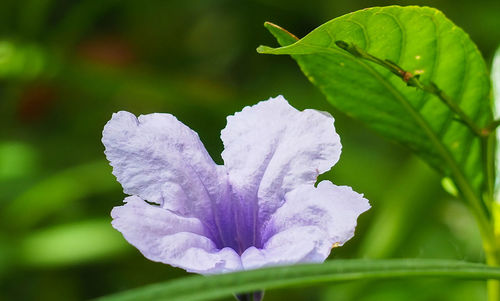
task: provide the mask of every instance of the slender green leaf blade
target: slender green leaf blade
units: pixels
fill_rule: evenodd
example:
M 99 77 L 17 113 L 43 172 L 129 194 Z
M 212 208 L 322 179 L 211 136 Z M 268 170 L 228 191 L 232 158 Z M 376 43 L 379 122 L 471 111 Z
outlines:
M 414 75 L 419 74 L 422 82 L 434 82 L 447 94 L 480 126 L 486 125 L 492 118 L 490 103 L 490 81 L 485 63 L 478 50 L 466 33 L 455 25 L 436 9 L 412 6 L 408 7 L 390 6 L 366 9 L 342 16 L 326 23 L 295 43 L 278 38 L 281 48 L 259 47 L 258 51 L 262 53 L 292 55 L 308 79 L 320 89 L 334 106 L 348 114 L 363 121 L 373 129 L 409 147 L 442 173 L 453 177 L 461 190 L 467 189 L 478 196 L 485 179 L 481 167 L 480 141 L 472 134 L 468 128 L 456 120 L 454 114 L 436 97 L 408 86 L 399 78 L 383 68 L 355 57 L 336 46 L 334 42 L 340 40 L 354 44 L 379 58 L 391 60 Z M 275 26 L 273 35 L 277 36 Z
M 378 279 L 408 277 L 446 277 L 468 279 L 500 279 L 500 269 L 481 264 L 458 261 L 423 259 L 374 260 L 353 259 L 355 260 L 336 260 L 327 262 L 323 264 L 301 265 L 269 268 L 205 277 L 201 276 L 192 276 L 177 280 L 156 284 L 98 299 L 102 301 L 149 300 L 187 301 L 202 300 L 212 300 L 230 295 L 234 293 L 242 293 L 265 289 L 280 288 L 301 285 L 310 285 L 327 282 L 367 279 Z

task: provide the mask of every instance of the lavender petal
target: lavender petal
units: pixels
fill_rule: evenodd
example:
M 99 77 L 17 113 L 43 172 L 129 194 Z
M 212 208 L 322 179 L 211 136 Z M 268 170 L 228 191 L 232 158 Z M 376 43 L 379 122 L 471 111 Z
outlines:
M 169 210 L 149 204 L 134 195 L 125 199 L 126 204 L 113 209 L 112 213 L 113 220 L 112 225 L 123 234 L 126 240 L 133 245 L 148 259 L 182 268 L 190 272 L 205 274 L 219 273 L 233 271 L 241 269 L 241 262 L 239 257 L 233 249 L 229 248 L 218 249 L 212 240 L 207 237 L 206 230 L 201 221 L 195 218 L 188 218 L 177 215 Z
M 165 208 L 178 212 L 183 215 L 197 217 L 207 222 L 211 217 L 214 204 L 220 200 L 227 189 L 227 180 L 221 174 L 225 175 L 225 170 L 221 172 L 222 167 L 215 164 L 205 149 L 197 134 L 179 121 L 173 116 L 169 114 L 154 114 L 142 115 L 137 118 L 131 113 L 122 111 L 114 114 L 104 128 L 102 141 L 105 146 L 105 154 L 113 168 L 113 173 L 122 185 L 125 193 L 138 196 L 146 200 L 160 204 Z
M 254 247 L 248 248 L 241 256 L 242 263 L 245 270 L 271 266 L 294 264 L 304 262 L 312 263 L 313 262 L 321 262 L 325 260 L 330 252 L 332 244 L 328 239 L 328 235 L 322 230 L 314 226 L 300 226 L 289 228 L 276 234 L 267 241 L 262 249 L 258 249 Z
M 362 195 L 357 193 L 347 186 L 337 186 L 328 181 L 321 181 L 317 187 L 310 185 L 303 185 L 285 195 L 286 203 L 273 214 L 262 235 L 264 241 L 277 233 L 293 227 L 302 226 L 314 226 L 324 231 L 330 241 L 337 246 L 343 245 L 348 240 L 353 237 L 357 221 L 358 216 L 370 208 L 369 202 Z
M 220 133 L 225 147 L 222 156 L 229 173 L 229 178 L 234 191 L 247 206 L 245 215 L 249 216 L 253 214 L 257 228 L 264 224 L 268 219 L 282 204 L 286 193 L 303 184 L 314 184 L 318 175 L 328 170 L 338 161 L 341 150 L 340 138 L 335 131 L 333 118 L 328 114 L 313 110 L 298 111 L 290 105 L 281 95 L 250 107 L 245 108 L 240 112 L 227 118 L 227 127 Z
M 345 186 L 337 186 L 328 181 L 321 181 L 317 187 L 310 185 L 303 185 L 285 195 L 286 202 L 271 217 L 262 234 L 264 244 L 262 249 L 250 248 L 242 256 L 242 261 L 245 269 L 274 265 L 289 264 L 303 262 L 323 262 L 328 256 L 333 246 L 341 246 L 353 236 L 358 216 L 370 208 L 368 201 L 349 187 Z

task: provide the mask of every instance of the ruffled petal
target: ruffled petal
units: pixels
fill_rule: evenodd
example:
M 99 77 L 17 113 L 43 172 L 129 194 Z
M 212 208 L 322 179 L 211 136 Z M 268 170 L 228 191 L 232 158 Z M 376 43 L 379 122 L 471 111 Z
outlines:
M 290 228 L 279 233 L 270 238 L 264 245 L 263 249 L 258 249 L 254 247 L 250 247 L 242 254 L 241 259 L 244 269 L 254 269 L 269 266 L 285 265 L 299 263 L 306 263 L 323 262 L 328 256 L 332 247 L 331 242 L 327 239 L 328 235 L 322 230 L 314 226 L 307 226 L 303 227 L 296 227 Z
M 151 260 L 182 268 L 190 272 L 205 274 L 219 273 L 233 271 L 241 269 L 241 260 L 237 253 L 231 248 L 218 249 L 212 240 L 208 238 L 206 229 L 199 219 L 179 216 L 169 210 L 149 204 L 134 195 L 125 199 L 126 204 L 113 209 L 111 214 L 113 218 L 112 226 L 120 231 L 128 242 L 135 246 L 145 257 Z
M 357 221 L 358 216 L 370 208 L 368 200 L 364 198 L 362 194 L 357 193 L 347 186 L 337 186 L 328 181 L 321 181 L 317 187 L 310 185 L 303 185 L 285 195 L 286 202 L 272 216 L 268 224 L 263 230 L 262 237 L 264 241 L 281 232 L 294 227 L 303 226 L 312 226 L 320 228 L 327 236 L 326 238 L 333 244 L 340 246 L 353 237 Z M 307 239 L 307 237 L 300 237 L 299 239 Z
M 160 204 L 164 207 L 187 216 L 201 217 L 211 214 L 215 202 L 221 199 L 221 195 L 227 188 L 227 181 L 221 174 L 225 175 L 213 161 L 205 149 L 197 134 L 179 121 L 173 116 L 169 114 L 154 114 L 142 115 L 137 118 L 131 113 L 122 111 L 114 114 L 104 128 L 102 141 L 105 146 L 105 154 L 113 168 L 113 173 L 122 185 L 125 193 L 138 196 L 146 200 Z
M 333 117 L 327 113 L 311 110 L 298 111 L 290 105 L 281 95 L 250 107 L 245 108 L 240 112 L 227 118 L 227 127 L 220 133 L 225 147 L 222 156 L 229 173 L 230 182 L 236 195 L 249 206 L 247 215 L 255 214 L 253 218 L 258 222 L 257 228 L 264 224 L 275 210 L 281 206 L 286 193 L 303 184 L 314 184 L 318 175 L 328 170 L 338 161 L 341 150 L 340 138 L 335 131 Z
M 203 274 L 215 274 L 243 270 L 240 257 L 233 248 L 227 247 L 218 250 L 212 241 L 206 237 L 190 233 L 184 232 L 165 237 L 160 241 L 163 248 L 163 260 L 157 260 L 183 269 L 189 272 Z
M 288 264 L 321 262 L 325 260 L 333 247 L 342 245 L 353 236 L 358 216 L 370 208 L 368 201 L 349 187 L 345 186 L 336 186 L 328 181 L 321 181 L 317 187 L 310 185 L 303 185 L 286 194 L 284 203 L 271 217 L 262 234 L 263 246 L 260 250 L 254 247 L 246 250 L 242 255 L 242 262 L 245 269 L 252 269 L 267 266 Z

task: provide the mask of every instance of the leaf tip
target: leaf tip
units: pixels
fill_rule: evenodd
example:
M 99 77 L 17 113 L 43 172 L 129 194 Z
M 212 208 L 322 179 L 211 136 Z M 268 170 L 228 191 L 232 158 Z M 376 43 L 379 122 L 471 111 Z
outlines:
M 265 28 L 274 27 L 280 27 L 276 25 L 271 22 L 267 21 L 264 22 L 264 26 Z
M 297 38 L 296 36 L 280 26 L 268 21 L 265 21 L 264 23 L 264 27 L 270 32 L 274 35 L 275 35 L 274 32 L 278 31 L 286 34 L 291 38 L 292 38 L 295 40 L 299 40 L 298 36 Z
M 264 27 L 269 30 L 275 29 L 279 29 L 284 30 L 281 27 L 271 22 L 267 21 L 264 22 Z
M 266 54 L 271 53 L 274 49 L 274 48 L 267 46 L 261 45 L 257 47 L 256 51 L 261 54 Z

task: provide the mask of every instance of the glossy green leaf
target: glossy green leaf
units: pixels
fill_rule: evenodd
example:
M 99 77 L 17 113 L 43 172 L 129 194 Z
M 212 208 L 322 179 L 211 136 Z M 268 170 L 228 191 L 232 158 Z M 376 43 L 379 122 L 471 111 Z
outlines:
M 236 293 L 249 292 L 264 289 L 280 288 L 301 285 L 309 285 L 327 282 L 367 279 L 378 279 L 408 277 L 446 277 L 468 279 L 500 279 L 500 268 L 489 267 L 483 264 L 470 263 L 458 261 L 417 259 L 409 260 L 356 260 L 335 260 L 320 264 L 289 266 L 268 268 L 206 277 L 202 276 L 193 276 L 140 288 L 99 299 L 103 301 L 148 300 L 188 301 L 201 300 L 212 300 Z
M 408 7 L 390 6 L 366 9 L 342 16 L 325 23 L 300 40 L 277 26 L 266 22 L 266 26 L 283 47 L 279 48 L 259 47 L 259 53 L 292 55 L 308 79 L 322 91 L 334 106 L 347 114 L 359 119 L 378 132 L 407 146 L 422 157 L 432 166 L 444 174 L 452 177 L 461 191 L 478 199 L 485 180 L 481 167 L 481 153 L 480 140 L 463 124 L 459 122 L 449 108 L 434 96 L 406 85 L 404 81 L 378 65 L 357 58 L 336 46 L 335 42 L 339 40 L 352 43 L 378 58 L 391 60 L 414 75 L 419 74 L 423 83 L 435 82 L 481 128 L 493 119 L 490 104 L 490 81 L 485 63 L 478 50 L 466 33 L 455 25 L 436 9 L 412 6 Z

